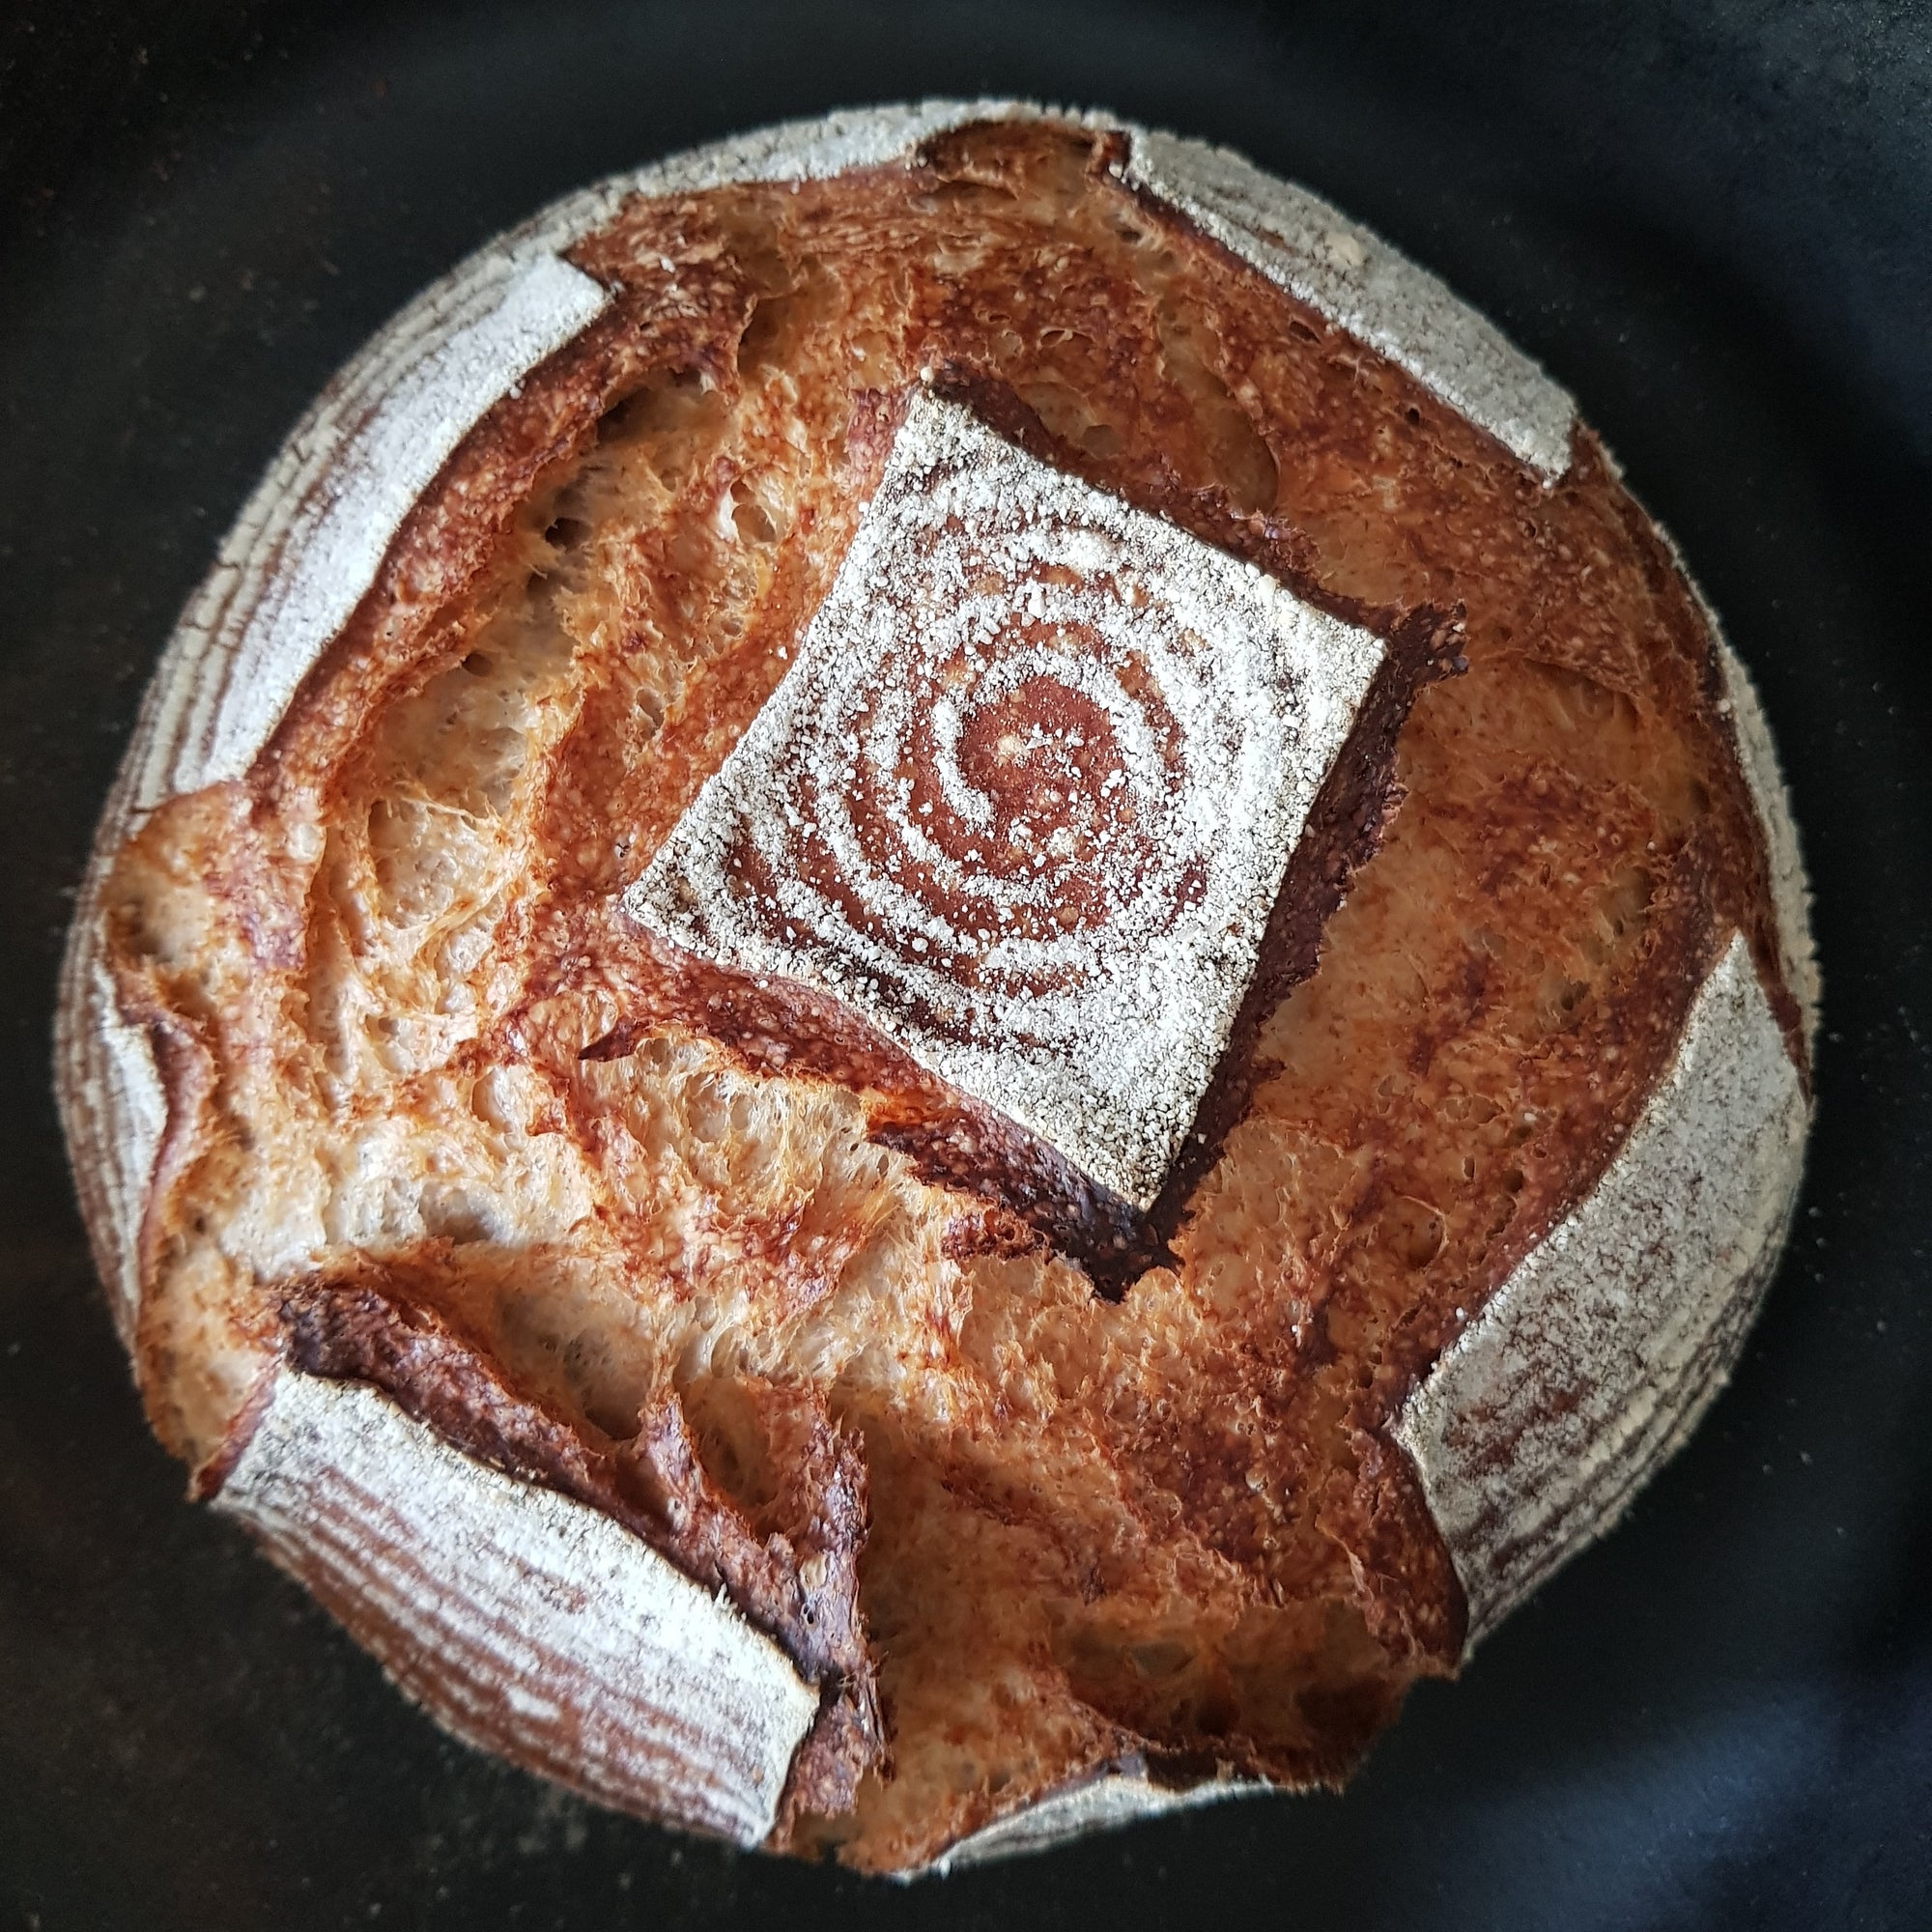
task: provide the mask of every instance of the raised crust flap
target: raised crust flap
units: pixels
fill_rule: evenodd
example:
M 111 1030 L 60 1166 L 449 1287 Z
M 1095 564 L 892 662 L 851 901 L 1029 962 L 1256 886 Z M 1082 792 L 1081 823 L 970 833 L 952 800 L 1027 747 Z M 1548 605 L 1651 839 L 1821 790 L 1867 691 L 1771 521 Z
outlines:
M 606 1514 L 464 1456 L 373 1387 L 283 1370 L 213 1506 L 246 1524 L 277 1563 L 299 1580 L 374 1654 L 400 1688 L 459 1737 L 611 1804 L 755 1844 L 773 1831 L 794 1756 L 817 1719 L 819 1700 L 776 1644 Z

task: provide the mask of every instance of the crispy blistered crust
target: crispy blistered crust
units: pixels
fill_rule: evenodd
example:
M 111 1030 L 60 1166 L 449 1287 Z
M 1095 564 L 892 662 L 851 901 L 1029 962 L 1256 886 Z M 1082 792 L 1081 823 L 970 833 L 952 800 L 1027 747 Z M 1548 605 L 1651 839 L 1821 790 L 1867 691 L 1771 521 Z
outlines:
M 864 1466 L 823 1412 L 773 1389 L 766 1424 L 792 1444 L 790 1487 L 756 1522 L 706 1478 L 673 1397 L 620 1447 L 511 1389 L 482 1345 L 390 1274 L 302 1283 L 283 1294 L 270 1369 L 201 1479 L 380 1656 L 399 1682 L 457 1732 L 614 1804 L 756 1842 L 782 1843 L 800 1818 L 839 1812 L 884 1744 L 856 1583 L 866 1532 Z M 891 162 L 921 139 L 945 163 L 949 129 L 1001 108 L 942 106 L 851 117 L 694 157 L 564 204 L 428 293 L 337 382 L 268 480 L 170 648 L 103 825 L 69 948 L 57 1043 L 62 1106 L 90 1230 L 125 1337 L 136 1337 L 143 1236 L 167 1118 L 178 1138 L 194 1128 L 195 1041 L 176 1036 L 157 1073 L 143 1013 L 108 975 L 99 895 L 106 866 L 146 813 L 172 794 L 242 777 L 265 799 L 300 799 L 440 644 L 416 616 L 485 575 L 521 503 L 586 446 L 611 396 L 651 364 L 722 365 L 756 297 L 725 259 L 613 268 L 626 243 L 594 235 L 632 188 L 668 192 Z M 1378 348 L 1523 461 L 1541 488 L 1601 489 L 1605 459 L 1570 422 L 1568 399 L 1435 284 L 1318 203 L 1192 144 L 1130 133 L 1109 163 L 1158 217 L 1191 227 Z M 1360 1481 L 1323 1518 L 1361 1577 L 1377 1635 L 1444 1668 L 1519 1589 L 1491 1586 L 1480 1538 L 1461 1526 L 1508 1498 L 1508 1450 L 1491 1439 L 1451 1455 L 1448 1435 L 1482 1428 L 1449 1373 L 1504 1332 L 1504 1293 L 1466 1329 L 1425 1326 L 1392 1340 L 1382 1382 L 1347 1421 Z M 1759 824 L 1727 833 L 1747 886 L 1729 907 L 1749 947 L 1695 919 L 1690 884 L 1654 964 L 1655 999 L 1620 1034 L 1651 1091 L 1675 1067 L 1702 987 L 1748 979 L 1791 1084 L 1774 1095 L 1783 1157 L 1758 1176 L 1753 1220 L 1781 1232 L 1802 1153 L 1809 988 L 1802 878 L 1788 813 L 1753 707 L 1736 730 Z M 1606 1525 L 1639 1476 L 1679 1441 L 1733 1356 L 1778 1239 L 1774 1232 L 1740 1264 L 1623 1480 L 1602 1474 L 1538 1548 L 1537 1577 Z M 1282 1776 L 1282 1764 L 1236 1747 L 1202 1756 L 1085 1775 L 1076 1793 L 1034 1792 L 964 1844 L 993 1855 L 1176 1802 L 1174 1784 L 1227 1789 L 1230 1769 Z M 1520 1275 L 1562 1214 L 1580 1214 L 1638 1112 L 1634 1103 L 1573 1151 L 1573 1193 L 1537 1198 L 1495 1250 Z M 570 1566 L 581 1560 L 649 1631 L 650 1689 L 626 1705 L 602 1677 L 623 1631 L 582 1624 Z M 1372 724 L 1380 751 L 1333 808 L 1341 878 L 1374 847 L 1405 701 Z M 1225 545 L 1265 541 L 1269 566 L 1293 578 L 1295 533 L 1268 519 L 1236 524 L 1179 483 L 1150 505 Z M 960 1219 L 959 1254 L 1000 1254 L 1038 1238 L 1024 1200 Z M 707 1027 L 749 1065 L 803 1017 L 781 1003 L 742 1028 Z M 1620 1350 L 1670 1291 L 1669 1272 L 1601 1325 L 1589 1347 Z M 1337 1776 L 1400 1697 L 1332 1718 L 1349 1750 L 1303 1776 Z M 1707 633 L 1699 705 L 1724 716 L 1742 683 Z M 1452 1507 L 1444 1485 L 1466 1468 L 1503 1470 L 1504 1488 Z M 1018 425 L 1065 467 L 1105 478 L 1035 417 Z M 629 1014 L 587 1053 L 620 1056 L 659 1014 Z M 1282 937 L 1283 986 L 1313 965 L 1314 932 Z M 1662 538 L 1620 512 L 1654 552 L 1661 597 L 1676 576 Z M 856 487 L 880 457 L 855 419 L 849 451 Z M 1164 1238 L 1200 1176 L 1190 1172 L 1155 1217 Z M 674 816 L 682 802 L 674 758 L 657 810 Z M 1229 1088 L 1215 1145 L 1249 1097 Z M 541 1683 L 540 1712 L 518 1708 L 518 1681 Z M 857 1050 L 829 1012 L 821 1032 L 839 1053 Z M 471 1547 L 497 1552 L 471 1575 L 457 1560 Z M 300 731 L 276 724 L 299 689 Z

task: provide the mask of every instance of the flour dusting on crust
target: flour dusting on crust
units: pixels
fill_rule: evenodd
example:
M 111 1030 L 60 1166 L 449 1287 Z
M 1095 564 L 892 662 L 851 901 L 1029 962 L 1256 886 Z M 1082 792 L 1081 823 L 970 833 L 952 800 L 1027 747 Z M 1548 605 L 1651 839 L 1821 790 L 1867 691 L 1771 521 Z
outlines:
M 1408 1401 L 1392 1430 L 1412 1458 L 1467 1595 L 1472 1645 L 1585 1541 L 1604 1531 L 1680 1441 L 1725 1378 L 1783 1244 L 1802 1169 L 1808 1110 L 1798 1073 L 1741 935 L 1735 938 L 1695 1000 L 1674 1064 L 1596 1190 L 1525 1259 Z
M 936 1874 L 1047 1850 L 1086 1833 L 1226 1800 L 1267 1793 L 1273 1788 L 1260 1781 L 1216 1776 L 1186 1787 L 1156 1784 L 1141 1769 L 1109 1773 L 1051 1795 L 986 1827 L 955 1844 L 927 1870 Z
M 776 1645 L 604 1513 L 506 1475 L 454 1449 L 371 1386 L 279 1371 L 268 1407 L 213 1505 L 247 1523 L 272 1555 L 348 1623 L 402 1688 L 467 1742 L 531 1763 L 605 1803 L 649 1808 L 751 1845 L 771 1833 L 794 1753 L 817 1716 L 818 1698 Z
M 1747 668 L 1726 640 L 1710 606 L 1701 605 L 1717 643 L 1740 763 L 1764 830 L 1784 980 L 1802 1009 L 1807 1051 L 1815 1052 L 1822 999 L 1822 981 L 1810 926 L 1810 892 L 1788 791 L 1757 691 Z
M 1040 1135 L 1089 1176 L 1141 1208 L 1151 1206 L 1216 1067 L 1307 812 L 1383 656 L 1376 637 L 1307 606 L 1260 570 L 1033 459 L 955 405 L 917 392 L 860 530 L 783 682 L 624 899 L 631 915 L 682 947 L 733 969 L 798 980 L 836 995 L 940 1076 Z
M 1371 348 L 1398 364 L 1552 483 L 1568 470 L 1575 408 L 1571 397 L 1484 318 L 1460 300 L 1438 280 L 1306 189 L 1272 178 L 1236 153 L 1164 133 L 1134 132 L 1127 179 L 1189 215 L 1203 230 Z
M 135 810 L 145 810 L 177 793 L 242 776 L 272 732 L 303 676 L 374 582 L 394 533 L 459 441 L 522 375 L 573 339 L 601 312 L 609 298 L 594 280 L 552 255 L 491 257 L 459 285 L 440 285 L 391 325 L 382 355 L 357 361 L 354 380 L 337 384 L 287 446 L 266 488 L 256 494 L 185 617 L 170 654 L 197 674 L 158 679 L 161 707 L 143 726 L 148 742 L 133 786 Z

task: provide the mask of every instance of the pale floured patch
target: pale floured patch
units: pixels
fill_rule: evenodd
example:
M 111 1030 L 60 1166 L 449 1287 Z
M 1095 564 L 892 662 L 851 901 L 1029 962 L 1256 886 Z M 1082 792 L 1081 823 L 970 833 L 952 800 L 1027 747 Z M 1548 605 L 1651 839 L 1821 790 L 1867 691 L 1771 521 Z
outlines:
M 1718 642 L 1725 694 L 1741 766 L 1764 829 L 1783 976 L 1802 1011 L 1808 1049 L 1815 1050 L 1822 997 L 1822 981 L 1810 926 L 1810 892 L 1787 788 L 1756 689 L 1747 668 L 1725 639 L 1708 604 L 1704 612 Z
M 456 1450 L 372 1387 L 280 1371 L 266 1412 L 213 1505 L 246 1523 L 272 1556 L 340 1615 L 402 1688 L 457 1735 L 611 1803 L 756 1844 L 772 1830 L 793 1756 L 817 1716 L 818 1697 L 776 1646 L 628 1530 L 594 1509 L 501 1473 Z
M 1031 457 L 952 403 L 915 396 L 875 496 L 783 681 L 624 899 L 630 915 L 677 944 L 733 969 L 792 979 L 832 993 L 946 1080 L 1039 1134 L 1088 1176 L 1142 1208 L 1151 1204 L 1219 1061 L 1307 813 L 1383 657 L 1379 639 L 1311 607 L 1252 566 Z
M 185 612 L 154 688 L 130 801 L 138 812 L 174 795 L 243 775 L 278 723 L 301 679 L 369 590 L 401 523 L 466 434 L 520 378 L 581 332 L 609 299 L 599 283 L 551 255 L 509 252 L 482 257 L 413 303 L 331 387 L 288 444 L 227 540 L 208 580 Z
M 957 1842 L 923 1872 L 907 1876 L 943 1875 L 952 1870 L 1046 1850 L 1086 1833 L 1200 1806 L 1225 1799 L 1271 1792 L 1274 1787 L 1259 1782 L 1218 1776 L 1184 1788 L 1156 1785 L 1141 1772 L 1111 1772 L 1077 1786 L 1055 1793 L 1003 1818 Z
M 1268 176 L 1236 153 L 1168 134 L 1135 131 L 1126 179 L 1184 213 L 1202 229 L 1352 336 L 1396 363 L 1551 483 L 1568 470 L 1575 406 L 1570 396 L 1482 316 L 1456 298 L 1438 279 L 1303 188 Z
M 1802 1169 L 1808 1110 L 1799 1076 L 1740 935 L 1696 996 L 1673 1065 L 1596 1190 L 1520 1264 L 1411 1396 L 1392 1428 L 1413 1462 L 1467 1596 L 1472 1645 L 1577 1549 L 1609 1526 L 1723 1383 L 1784 1240 Z
M 74 1167 L 92 1250 L 121 1340 L 131 1349 L 141 1292 L 141 1232 L 156 1162 L 167 1121 L 167 1101 L 147 1032 L 123 1018 L 99 942 L 98 904 L 90 892 L 82 905 L 95 915 L 88 928 L 76 923 L 70 933 L 55 1029 L 55 1060 L 65 1075 L 57 1090 L 69 1147 L 98 1149 L 97 1158 Z

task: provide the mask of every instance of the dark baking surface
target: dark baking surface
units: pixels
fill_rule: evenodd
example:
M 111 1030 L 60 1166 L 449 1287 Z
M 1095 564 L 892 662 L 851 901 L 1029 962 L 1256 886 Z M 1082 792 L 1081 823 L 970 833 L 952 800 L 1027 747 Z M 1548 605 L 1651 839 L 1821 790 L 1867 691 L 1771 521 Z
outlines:
M 1932 1923 L 1932 644 L 1922 586 L 1932 529 L 1932 16 L 1923 6 L 1737 0 L 1210 9 L 1065 5 L 329 5 L 14 3 L 0 21 L 0 762 L 9 876 L 0 1065 L 0 1927 L 623 1926 L 1277 1922 L 1295 1927 L 1921 1927 Z M 1818 1129 L 1797 1240 L 1731 1390 L 1626 1523 L 1493 1637 L 1459 1688 L 1426 1687 L 1347 1796 L 1245 1803 L 909 1890 L 737 1854 L 599 1813 L 443 1741 L 235 1530 L 182 1503 L 183 1476 L 147 1435 L 90 1269 L 66 1178 L 44 1069 L 58 941 L 97 809 L 171 619 L 277 441 L 334 367 L 415 289 L 491 233 L 582 181 L 739 128 L 861 100 L 983 90 L 1098 104 L 1229 143 L 1326 193 L 1449 277 L 1569 384 L 1686 552 L 1760 682 L 1804 828 L 1828 984 Z

